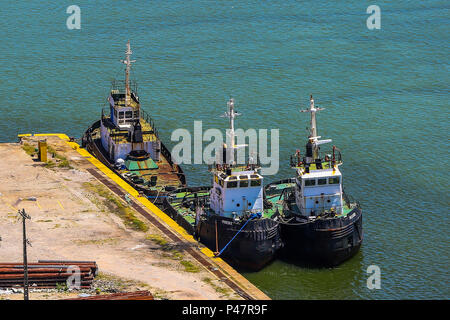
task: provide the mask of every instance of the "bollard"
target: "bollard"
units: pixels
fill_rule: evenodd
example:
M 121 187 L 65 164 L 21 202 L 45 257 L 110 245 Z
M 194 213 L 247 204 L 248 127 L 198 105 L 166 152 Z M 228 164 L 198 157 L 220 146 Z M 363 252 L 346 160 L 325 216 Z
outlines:
M 46 140 L 40 140 L 38 143 L 39 157 L 39 161 L 43 162 L 47 162 L 47 144 Z

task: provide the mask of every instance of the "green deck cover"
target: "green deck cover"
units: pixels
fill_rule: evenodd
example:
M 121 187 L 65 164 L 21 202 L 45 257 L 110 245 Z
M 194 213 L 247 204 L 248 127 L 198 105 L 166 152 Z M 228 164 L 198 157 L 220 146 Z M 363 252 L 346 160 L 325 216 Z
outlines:
M 158 169 L 158 165 L 150 158 L 149 159 L 142 161 L 127 160 L 125 163 L 126 166 L 129 171 L 143 170 L 150 169 Z

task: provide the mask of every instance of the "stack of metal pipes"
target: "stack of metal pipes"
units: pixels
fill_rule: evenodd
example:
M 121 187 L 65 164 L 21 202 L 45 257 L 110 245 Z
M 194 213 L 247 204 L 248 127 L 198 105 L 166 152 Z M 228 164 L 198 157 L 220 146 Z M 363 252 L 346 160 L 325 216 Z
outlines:
M 98 273 L 98 267 L 95 261 L 75 261 L 53 260 L 40 260 L 36 263 L 27 263 L 28 283 L 29 288 L 50 289 L 52 288 L 65 287 L 76 289 L 90 289 L 94 278 Z M 0 262 L 0 288 L 6 288 L 23 287 L 24 284 L 25 270 L 23 263 L 7 262 Z

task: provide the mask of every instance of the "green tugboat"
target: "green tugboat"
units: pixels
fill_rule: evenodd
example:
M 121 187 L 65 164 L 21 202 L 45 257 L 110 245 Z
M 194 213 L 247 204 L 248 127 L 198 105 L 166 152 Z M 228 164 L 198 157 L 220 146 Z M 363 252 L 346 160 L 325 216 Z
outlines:
M 315 107 L 312 95 L 310 101 L 310 108 L 302 111 L 311 113 L 311 126 L 305 153 L 303 158 L 298 150 L 291 158 L 291 166 L 296 172 L 295 178 L 283 180 L 265 186 L 265 197 L 269 207 L 275 212 L 273 217 L 281 225 L 281 236 L 284 246 L 280 251 L 281 257 L 296 261 L 319 266 L 335 266 L 348 259 L 358 252 L 363 240 L 362 217 L 362 211 L 358 202 L 350 198 L 343 190 L 342 177 L 339 167 L 342 163 L 341 153 L 335 146 L 328 152 L 320 152 L 320 145 L 331 142 L 331 139 L 322 140 L 317 136 L 316 117 L 316 112 L 324 109 Z
M 135 61 L 129 59 L 132 54 L 129 41 L 127 42 L 126 59 L 122 61 L 126 65 L 125 74 L 125 81 L 114 81 L 108 98 L 109 110 L 108 116 L 103 109 L 101 118 L 88 128 L 82 139 L 82 145 L 91 153 L 123 179 L 145 195 L 154 202 L 159 203 L 168 192 L 186 185 L 186 179 L 181 167 L 173 162 L 169 151 L 159 138 L 154 122 L 146 112 L 142 109 L 137 92 L 137 85 L 129 80 L 131 64 Z

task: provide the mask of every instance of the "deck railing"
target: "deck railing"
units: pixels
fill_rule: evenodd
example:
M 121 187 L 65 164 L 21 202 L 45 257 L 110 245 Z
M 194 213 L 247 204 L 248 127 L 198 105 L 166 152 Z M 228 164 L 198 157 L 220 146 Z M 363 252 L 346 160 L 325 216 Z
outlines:
M 294 168 L 297 167 L 304 165 L 306 161 L 306 157 L 298 152 L 297 153 L 290 155 L 290 166 Z M 333 160 L 333 150 L 328 150 L 324 151 L 320 151 L 318 154 L 321 163 L 330 163 L 330 166 Z M 342 158 L 341 153 L 339 149 L 335 148 L 334 155 L 335 162 L 338 164 L 342 164 Z
M 113 90 L 120 94 L 125 94 L 126 91 L 125 86 L 125 80 L 113 80 L 111 84 L 111 91 L 113 91 Z M 135 93 L 137 96 L 137 89 L 138 87 L 136 81 L 132 81 L 134 80 L 130 81 L 129 80 L 130 91 Z
M 247 162 L 246 164 L 239 164 L 229 165 L 231 164 L 218 163 L 214 162 L 213 164 L 208 164 L 208 170 L 210 171 L 214 171 L 218 170 L 221 171 L 225 171 L 230 168 L 232 172 L 241 171 L 252 171 L 257 169 L 261 167 L 260 160 L 258 156 L 257 159 L 256 163 L 251 163 Z
M 141 108 L 140 109 L 140 117 L 143 119 L 150 125 L 153 132 L 152 132 L 157 138 L 159 141 L 159 133 L 155 125 L 155 123 L 153 119 L 146 111 Z
M 360 203 L 350 195 L 346 193 L 344 189 L 343 190 L 343 198 L 346 205 L 350 208 L 357 207 L 357 208 L 361 208 Z

